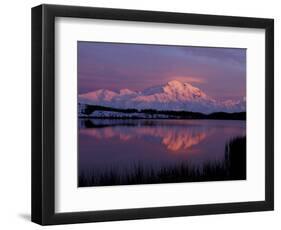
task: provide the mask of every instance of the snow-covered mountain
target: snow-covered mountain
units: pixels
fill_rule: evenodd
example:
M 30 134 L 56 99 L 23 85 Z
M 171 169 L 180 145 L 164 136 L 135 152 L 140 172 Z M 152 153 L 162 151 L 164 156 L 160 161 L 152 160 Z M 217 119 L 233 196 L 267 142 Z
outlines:
M 183 110 L 187 111 L 207 113 L 218 112 L 240 112 L 246 110 L 246 102 L 245 98 L 236 101 L 230 100 L 219 102 L 205 94 L 202 90 L 187 83 L 183 83 L 179 81 L 173 80 L 164 85 L 149 88 L 139 92 L 126 89 L 122 89 L 118 92 L 110 91 L 112 90 L 103 89 L 79 95 L 79 103 L 83 104 L 98 105 L 116 108 L 129 109 L 127 108 L 142 109 L 171 110 L 179 111 Z

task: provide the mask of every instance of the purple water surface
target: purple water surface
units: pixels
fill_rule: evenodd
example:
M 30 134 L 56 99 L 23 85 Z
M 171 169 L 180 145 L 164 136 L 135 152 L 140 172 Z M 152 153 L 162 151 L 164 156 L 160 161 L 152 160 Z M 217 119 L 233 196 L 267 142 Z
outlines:
M 157 168 L 172 165 L 183 162 L 188 162 L 192 165 L 199 166 L 199 167 L 205 163 L 210 163 L 224 160 L 225 149 L 225 145 L 233 138 L 246 135 L 246 121 L 214 120 L 121 120 L 93 119 L 91 120 L 79 119 L 79 132 L 78 163 L 79 173 L 100 172 L 111 170 L 126 171 L 126 172 L 137 165 L 141 165 L 148 168 Z

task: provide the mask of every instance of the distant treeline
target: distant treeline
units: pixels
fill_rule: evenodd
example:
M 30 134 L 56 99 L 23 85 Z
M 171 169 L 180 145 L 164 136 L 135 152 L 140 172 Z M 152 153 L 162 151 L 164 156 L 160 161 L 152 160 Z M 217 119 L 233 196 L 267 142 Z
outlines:
M 123 109 L 94 105 L 90 105 L 84 104 L 85 107 L 82 112 L 82 116 L 80 114 L 80 117 L 89 117 L 90 118 L 92 113 L 95 111 L 108 111 L 124 113 L 128 114 L 133 113 L 141 113 L 151 115 L 166 115 L 170 117 L 168 118 L 185 119 L 211 119 L 232 120 L 246 120 L 246 112 L 226 113 L 228 112 L 215 112 L 210 114 L 206 114 L 198 112 L 182 111 L 157 110 L 153 109 L 144 109 L 140 110 L 136 109 Z

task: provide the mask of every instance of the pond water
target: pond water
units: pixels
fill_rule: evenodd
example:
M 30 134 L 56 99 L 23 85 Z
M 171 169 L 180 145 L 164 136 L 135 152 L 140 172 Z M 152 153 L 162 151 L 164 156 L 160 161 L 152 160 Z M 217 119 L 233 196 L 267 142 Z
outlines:
M 137 180 L 133 183 L 120 178 L 133 174 L 140 178 L 145 171 L 149 171 L 150 177 L 156 174 L 158 175 L 160 171 L 171 166 L 179 167 L 183 162 L 191 167 L 199 169 L 206 164 L 211 165 L 225 162 L 226 156 L 226 147 L 230 141 L 238 137 L 242 137 L 246 136 L 246 121 L 222 120 L 169 120 L 163 119 L 159 120 L 137 119 L 79 119 L 78 154 L 78 163 L 79 177 L 83 176 L 84 179 L 80 186 L 108 185 L 119 184 L 138 184 Z M 94 177 L 103 177 L 104 181 L 108 174 L 111 174 L 111 182 L 105 183 L 98 182 Z M 138 183 L 145 183 L 146 180 L 142 179 Z M 88 180 L 85 180 L 85 175 L 87 175 Z M 173 182 L 172 176 L 169 181 Z M 168 174 L 165 170 L 164 175 Z M 247 167 L 243 165 L 240 167 Z

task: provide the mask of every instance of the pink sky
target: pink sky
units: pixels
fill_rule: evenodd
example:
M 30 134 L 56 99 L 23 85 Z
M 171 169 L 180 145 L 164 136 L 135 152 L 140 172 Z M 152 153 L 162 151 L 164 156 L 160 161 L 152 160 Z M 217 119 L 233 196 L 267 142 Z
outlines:
M 107 89 L 117 91 L 123 88 L 127 88 L 133 90 L 142 90 L 152 86 L 165 84 L 171 80 L 179 80 L 183 82 L 187 82 L 201 89 L 209 95 L 217 99 L 237 99 L 246 96 L 246 49 L 228 48 L 195 47 L 181 46 L 150 45 L 136 44 L 106 43 L 98 42 L 78 42 L 78 93 L 80 94 L 100 89 Z

